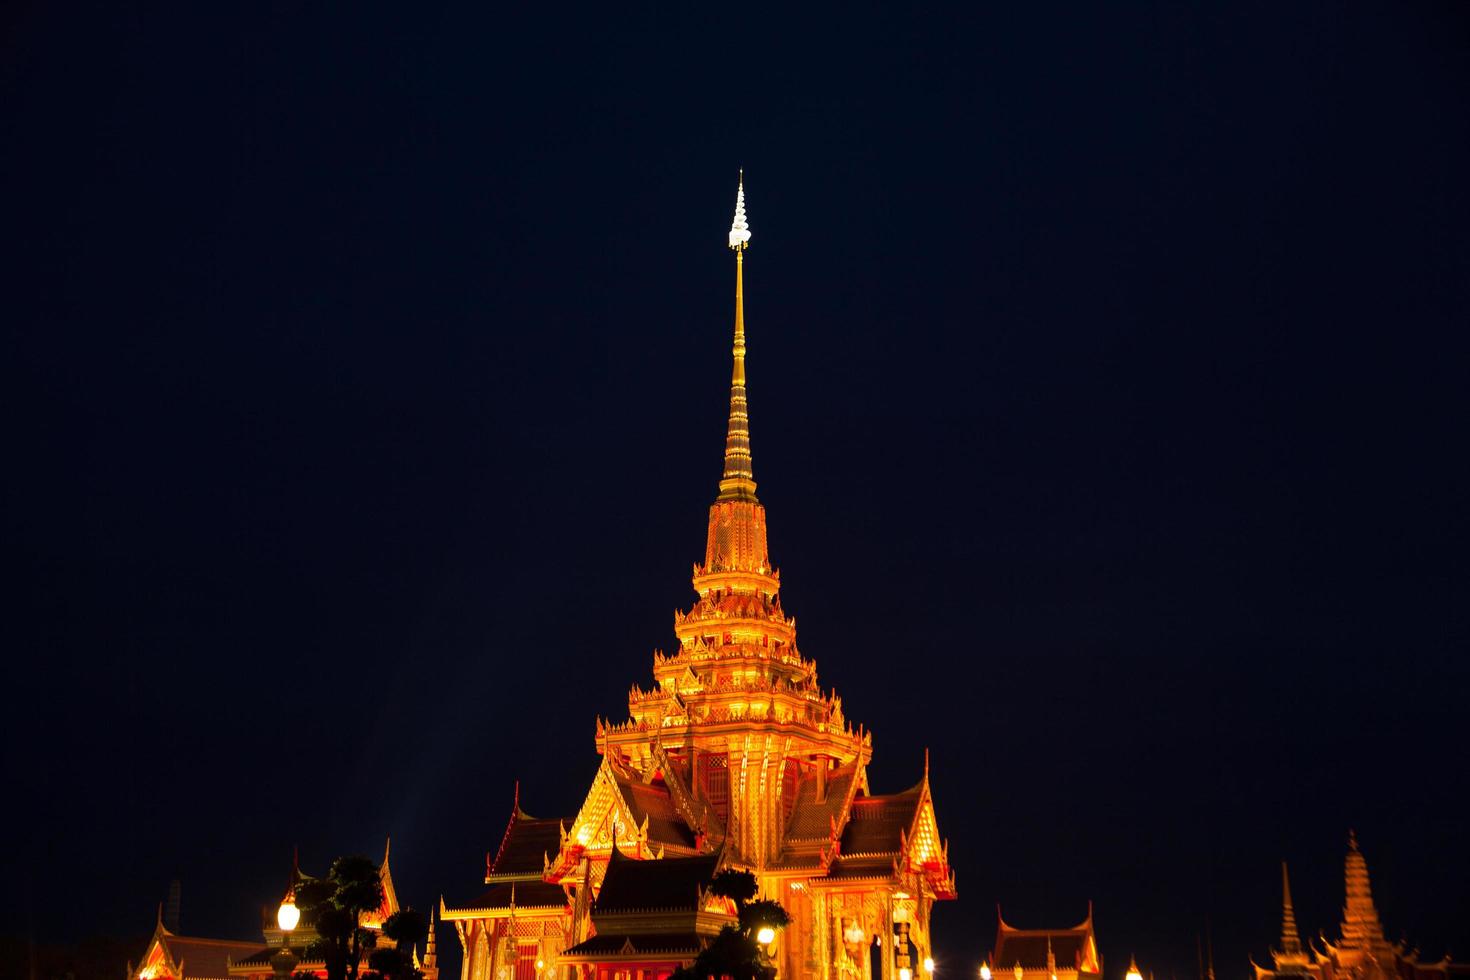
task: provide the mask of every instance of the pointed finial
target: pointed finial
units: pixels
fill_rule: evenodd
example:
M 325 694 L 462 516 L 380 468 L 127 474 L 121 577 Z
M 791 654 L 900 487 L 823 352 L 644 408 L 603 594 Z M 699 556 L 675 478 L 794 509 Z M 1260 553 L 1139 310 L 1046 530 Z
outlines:
M 748 247 L 748 243 L 751 237 L 746 217 L 743 187 L 743 169 L 741 169 L 738 183 L 737 198 L 734 217 L 728 236 L 728 244 L 731 249 L 741 251 Z
M 746 347 L 743 296 L 743 254 L 750 237 L 745 215 L 742 171 L 735 216 L 729 235 L 729 245 L 737 254 L 732 376 L 723 474 L 720 483 L 719 501 L 739 501 L 756 502 L 750 441 L 745 365 Z M 707 566 L 712 557 L 707 555 Z
M 1354 829 L 1350 828 L 1348 836 L 1348 843 L 1351 851 L 1358 851 L 1359 848 Z

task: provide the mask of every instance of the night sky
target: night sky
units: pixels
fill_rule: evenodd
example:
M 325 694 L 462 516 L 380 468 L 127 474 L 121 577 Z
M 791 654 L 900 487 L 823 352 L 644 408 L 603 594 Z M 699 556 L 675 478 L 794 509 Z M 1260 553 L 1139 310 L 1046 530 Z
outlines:
M 574 814 L 596 768 L 594 718 L 621 718 L 691 592 L 724 445 L 734 264 L 724 240 L 743 166 L 753 238 L 746 273 L 754 468 L 801 648 L 875 739 L 874 791 L 899 791 L 919 779 L 925 747 L 962 897 L 936 914 L 942 971 L 967 977 L 994 940 L 996 902 L 1015 925 L 1072 925 L 1092 902 L 1109 975 L 1137 956 L 1158 978 L 1196 976 L 1196 936 L 1210 931 L 1221 980 L 1242 980 L 1279 935 L 1279 860 L 1289 859 L 1303 932 L 1337 932 L 1347 831 L 1357 828 L 1389 935 L 1470 959 L 1470 848 L 1466 845 L 1470 295 L 1470 13 L 1463 5 L 1005 3 L 963 14 L 855 8 L 812 15 L 729 4 L 708 20 L 685 9 L 297 4 L 7 5 L 0 19 L 0 278 L 4 295 L 5 781 L 8 800 L 0 933 L 51 943 L 149 932 L 170 878 L 182 879 L 184 932 L 249 938 L 282 886 L 294 844 L 309 871 L 392 838 L 395 879 L 408 903 L 472 897 L 509 816 L 515 779 L 531 814 Z M 458 976 L 457 942 L 442 932 L 447 976 Z

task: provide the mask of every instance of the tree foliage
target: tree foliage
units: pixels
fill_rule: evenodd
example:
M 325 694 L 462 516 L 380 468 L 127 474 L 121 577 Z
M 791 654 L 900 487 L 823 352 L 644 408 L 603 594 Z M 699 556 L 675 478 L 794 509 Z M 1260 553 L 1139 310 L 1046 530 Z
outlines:
M 422 980 L 423 973 L 413 963 L 413 950 L 423 944 L 427 934 L 427 921 L 422 914 L 412 909 L 403 909 L 390 916 L 383 924 L 383 934 L 395 943 L 395 947 L 376 949 L 369 955 L 370 972 L 363 975 L 359 980 Z
M 754 899 L 758 892 L 758 883 L 752 871 L 728 868 L 716 873 L 711 882 L 711 890 L 714 894 L 731 899 L 740 905 Z
M 737 980 L 769 980 L 775 975 L 775 968 L 754 936 L 761 927 L 781 928 L 789 924 L 789 916 L 778 902 L 767 899 L 757 899 L 758 885 L 754 874 L 750 871 L 725 869 L 713 877 L 710 891 L 737 903 L 738 926 L 726 926 L 689 966 L 682 967 L 671 976 L 671 980 L 704 980 L 727 977 Z
M 376 947 L 376 934 L 362 927 L 363 916 L 379 909 L 384 901 L 384 892 L 377 863 L 360 854 L 336 858 L 326 878 L 302 880 L 295 888 L 296 904 L 314 925 L 319 936 L 307 948 L 307 955 L 313 958 L 320 956 L 324 962 L 328 980 L 357 980 L 364 955 L 369 953 Z

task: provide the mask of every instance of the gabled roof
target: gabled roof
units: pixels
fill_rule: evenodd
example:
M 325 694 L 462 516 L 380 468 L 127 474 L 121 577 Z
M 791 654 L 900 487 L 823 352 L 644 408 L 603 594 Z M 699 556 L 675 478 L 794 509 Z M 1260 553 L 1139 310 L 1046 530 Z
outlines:
M 858 796 L 853 799 L 848 811 L 848 820 L 840 837 L 841 854 L 845 856 L 874 855 L 897 855 L 902 851 L 904 837 L 913 826 L 924 786 L 922 782 L 901 793 L 871 796 Z
M 1097 974 L 1101 972 L 1101 962 L 1097 951 L 1092 919 L 1092 910 L 1089 902 L 1088 916 L 1082 922 L 1072 928 L 1054 929 L 1018 929 L 1008 924 L 998 912 L 999 927 L 992 962 L 997 971 L 1003 971 L 1018 963 L 1025 969 L 1044 970 L 1048 968 L 1048 948 L 1059 969 L 1074 969 L 1081 973 Z
M 720 857 L 715 855 L 655 860 L 639 860 L 628 857 L 613 849 L 601 890 L 596 899 L 592 914 L 594 921 L 609 914 L 652 911 L 699 911 L 702 896 L 716 870 Z
M 691 848 L 695 846 L 695 834 L 679 814 L 668 788 L 663 785 L 643 782 L 634 776 L 615 769 L 614 778 L 636 826 L 643 828 L 646 819 L 649 843 Z
M 516 806 L 497 852 L 487 863 L 486 881 L 514 878 L 540 878 L 543 873 L 545 858 L 556 855 L 560 848 L 562 828 L 567 821 L 558 818 L 540 819 L 529 816 Z
M 229 964 L 250 956 L 261 948 L 261 941 L 229 940 L 174 935 L 159 921 L 133 977 L 152 964 L 163 966 L 177 978 L 192 980 L 229 980 Z

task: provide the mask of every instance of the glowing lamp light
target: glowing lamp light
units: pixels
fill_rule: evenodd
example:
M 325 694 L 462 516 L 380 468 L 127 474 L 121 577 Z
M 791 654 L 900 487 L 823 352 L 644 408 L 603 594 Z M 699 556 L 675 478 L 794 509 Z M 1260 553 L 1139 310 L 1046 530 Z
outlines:
M 1125 980 L 1143 980 L 1142 974 L 1136 964 L 1136 959 L 1131 957 L 1129 969 L 1125 976 Z
M 285 932 L 289 933 L 297 927 L 300 919 L 300 911 L 295 904 L 293 895 L 288 895 L 278 909 L 277 920 L 279 927 Z
M 926 956 L 924 959 L 922 964 L 924 972 L 931 975 L 935 972 L 935 962 L 932 957 Z
M 538 958 L 535 965 L 536 970 L 539 971 L 543 970 L 545 965 L 542 959 Z
M 980 980 L 992 980 L 992 972 L 987 960 L 980 968 L 979 971 Z
M 912 971 L 907 967 L 901 967 L 898 972 L 899 980 L 913 980 Z
M 758 943 L 762 945 L 769 945 L 774 942 L 776 935 L 773 927 L 767 925 L 759 928 L 756 937 Z

